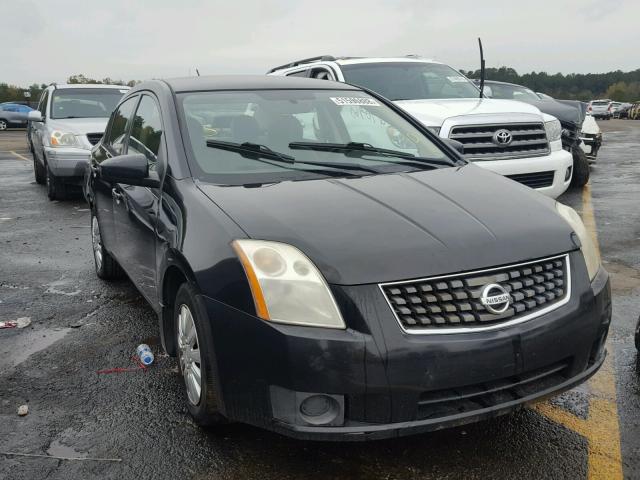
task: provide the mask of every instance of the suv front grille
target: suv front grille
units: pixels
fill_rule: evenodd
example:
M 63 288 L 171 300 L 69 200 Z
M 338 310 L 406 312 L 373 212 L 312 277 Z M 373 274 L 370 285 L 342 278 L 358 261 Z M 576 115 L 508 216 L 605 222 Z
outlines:
M 380 284 L 380 288 L 404 331 L 408 333 L 457 333 L 465 331 L 494 329 L 525 321 L 553 310 L 566 303 L 570 296 L 570 279 L 569 256 L 565 255 L 509 266 L 432 278 Z M 499 284 L 509 296 L 509 305 L 503 313 L 492 313 L 481 301 L 483 289 L 492 284 Z M 489 293 L 496 292 L 492 288 Z
M 527 186 L 534 189 L 541 188 L 549 187 L 553 185 L 554 175 L 554 171 L 543 171 L 545 172 L 540 172 L 521 174 L 507 175 L 507 178 L 511 179 Z
M 492 160 L 545 155 L 549 153 L 549 147 L 543 123 L 515 123 L 510 124 L 463 125 L 455 126 L 450 131 L 449 138 L 460 142 L 464 145 L 464 157 L 468 160 Z M 512 136 L 511 142 L 507 144 L 499 144 L 494 141 L 494 134 L 500 130 L 507 130 Z
M 86 135 L 88 140 L 92 145 L 96 145 L 101 139 L 103 137 L 104 133 L 87 133 Z

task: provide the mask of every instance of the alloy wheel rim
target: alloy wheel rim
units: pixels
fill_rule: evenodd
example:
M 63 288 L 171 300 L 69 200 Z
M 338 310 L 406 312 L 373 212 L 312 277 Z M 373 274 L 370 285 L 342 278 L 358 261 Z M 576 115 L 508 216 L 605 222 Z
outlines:
M 5 121 L 0 121 L 0 130 L 5 130 L 7 129 L 7 125 Z
M 91 232 L 92 236 L 92 242 L 95 260 L 97 269 L 100 270 L 102 267 L 103 258 L 102 253 L 102 248 L 100 231 L 97 219 L 94 215 L 92 222 L 92 228 Z
M 178 345 L 180 352 L 180 365 L 186 388 L 188 398 L 191 404 L 196 405 L 199 403 L 202 389 L 202 365 L 198 337 L 195 324 L 192 313 L 187 305 L 182 304 L 180 307 L 178 321 Z

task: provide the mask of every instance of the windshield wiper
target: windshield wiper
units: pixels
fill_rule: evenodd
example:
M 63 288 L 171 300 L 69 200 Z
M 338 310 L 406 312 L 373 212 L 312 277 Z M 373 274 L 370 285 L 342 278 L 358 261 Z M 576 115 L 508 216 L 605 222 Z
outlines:
M 372 146 L 371 144 L 358 142 L 351 142 L 343 144 L 335 143 L 307 142 L 293 142 L 289 144 L 289 148 L 293 149 L 342 152 L 348 152 L 347 156 L 351 156 L 357 152 L 359 157 L 368 154 L 377 154 L 390 157 L 395 157 L 422 163 L 436 165 L 454 165 L 453 161 L 436 158 L 419 157 L 410 153 L 400 151 L 381 148 Z
M 305 161 L 298 161 L 293 157 L 283 153 L 277 152 L 265 145 L 257 144 L 249 142 L 240 143 L 212 140 L 207 140 L 206 145 L 211 148 L 215 148 L 239 153 L 243 157 L 260 161 L 261 158 L 273 160 L 291 165 L 296 164 L 304 164 L 323 167 L 327 167 L 336 169 L 335 171 L 319 170 L 313 170 L 328 175 L 341 174 L 345 173 L 352 175 L 350 172 L 354 170 L 377 174 L 380 171 L 357 165 L 353 165 L 341 163 Z M 263 162 L 267 164 L 272 162 Z
M 290 164 L 295 163 L 295 159 L 289 155 L 275 151 L 264 145 L 248 142 L 241 143 L 212 140 L 207 140 L 206 145 L 211 148 L 215 148 L 238 153 L 246 158 L 266 158 L 279 161 Z

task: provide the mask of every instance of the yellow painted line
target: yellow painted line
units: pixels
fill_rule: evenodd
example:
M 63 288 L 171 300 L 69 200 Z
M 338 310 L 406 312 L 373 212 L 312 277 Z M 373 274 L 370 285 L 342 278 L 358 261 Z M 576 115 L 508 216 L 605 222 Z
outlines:
M 25 161 L 30 162 L 31 160 L 20 154 L 14 151 L 10 151 L 10 153 L 17 157 Z
M 608 348 L 608 356 L 599 372 L 589 381 L 590 393 L 588 419 L 583 419 L 549 403 L 537 404 L 535 409 L 549 419 L 572 430 L 586 438 L 589 446 L 588 467 L 588 479 L 597 480 L 604 479 L 609 480 L 622 479 L 623 475 L 619 421 L 616 398 L 616 393 L 613 348 Z M 595 217 L 592 207 L 590 185 L 588 184 L 583 188 L 582 199 L 583 210 L 582 218 L 586 228 L 592 237 L 596 251 L 600 254 Z

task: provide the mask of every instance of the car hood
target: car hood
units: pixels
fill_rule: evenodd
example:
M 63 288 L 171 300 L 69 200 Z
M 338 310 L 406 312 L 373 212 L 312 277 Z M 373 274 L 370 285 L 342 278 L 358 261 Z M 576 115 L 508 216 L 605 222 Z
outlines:
M 83 135 L 89 133 L 100 133 L 105 131 L 108 120 L 108 118 L 78 118 L 76 119 L 49 119 L 47 124 L 51 130 L 58 130 L 71 133 L 78 135 Z
M 581 108 L 577 105 L 571 105 L 559 102 L 559 101 L 547 99 L 541 99 L 537 101 L 533 100 L 530 103 L 542 112 L 553 116 L 562 122 L 572 123 L 577 129 L 582 123 L 583 117 Z
M 393 102 L 416 118 L 422 123 L 427 126 L 440 127 L 446 119 L 458 116 L 495 114 L 511 114 L 515 113 L 536 114 L 540 115 L 540 110 L 534 106 L 519 101 L 480 98 L 476 99 L 432 99 L 404 100 Z
M 294 182 L 290 181 L 250 188 L 199 183 L 199 188 L 252 238 L 283 242 L 297 247 L 316 263 L 329 283 L 347 285 L 377 283 L 459 272 L 525 261 L 573 250 L 570 227 L 555 211 L 554 201 L 528 188 L 484 169 L 469 164 L 464 166 L 417 172 L 380 175 L 350 179 L 332 179 Z

